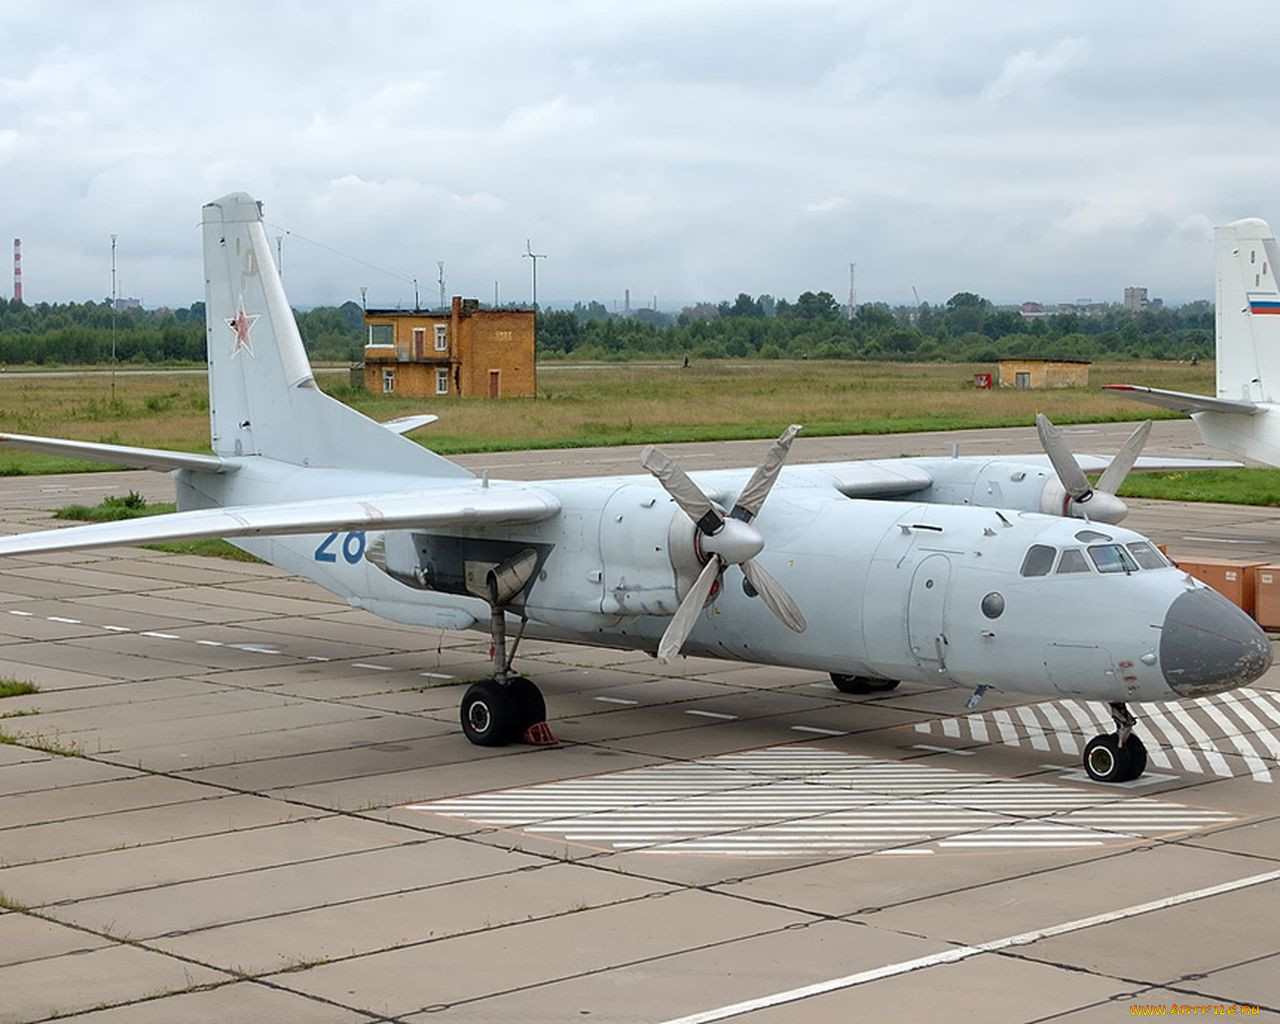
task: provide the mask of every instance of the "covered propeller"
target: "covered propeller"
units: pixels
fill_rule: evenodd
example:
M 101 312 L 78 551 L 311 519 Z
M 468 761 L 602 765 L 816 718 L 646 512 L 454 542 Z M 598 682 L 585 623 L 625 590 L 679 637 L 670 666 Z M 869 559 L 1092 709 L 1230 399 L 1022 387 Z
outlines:
M 798 633 L 807 628 L 803 614 L 785 589 L 754 558 L 765 548 L 764 538 L 752 523 L 775 483 L 800 426 L 792 425 L 775 441 L 738 496 L 732 511 L 726 517 L 674 460 L 652 445 L 643 449 L 640 463 L 654 475 L 697 529 L 699 547 L 708 560 L 677 609 L 658 646 L 658 658 L 665 663 L 678 655 L 723 569 L 730 564 L 740 565 L 752 591 L 758 595 L 782 623 Z
M 1128 439 L 1100 477 L 1096 487 L 1092 487 L 1060 431 L 1044 414 L 1036 414 L 1037 430 L 1043 447 L 1057 475 L 1057 482 L 1046 487 L 1041 500 L 1041 511 L 1051 514 L 1067 515 L 1112 524 L 1118 523 L 1128 514 L 1127 506 L 1116 494 L 1138 458 L 1151 429 L 1151 421 L 1144 421 Z

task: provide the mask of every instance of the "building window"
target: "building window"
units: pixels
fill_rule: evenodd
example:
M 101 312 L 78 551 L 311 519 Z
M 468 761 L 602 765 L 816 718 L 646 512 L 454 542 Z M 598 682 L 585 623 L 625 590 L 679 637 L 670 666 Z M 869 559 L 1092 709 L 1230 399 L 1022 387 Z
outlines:
M 447 325 L 443 324 L 435 324 L 434 342 L 435 350 L 440 351 L 448 351 L 448 344 Z
M 368 331 L 368 342 L 369 346 L 394 347 L 393 327 L 389 324 L 370 324 Z
M 1015 375 L 1015 389 L 1027 389 L 1031 387 L 1030 378 L 1031 376 L 1029 372 L 1017 372 Z
M 437 395 L 444 395 L 448 393 L 448 369 L 441 368 L 436 370 L 436 391 Z
M 395 371 L 387 369 L 383 371 L 383 376 L 382 381 L 384 394 L 391 394 L 394 392 L 395 378 Z

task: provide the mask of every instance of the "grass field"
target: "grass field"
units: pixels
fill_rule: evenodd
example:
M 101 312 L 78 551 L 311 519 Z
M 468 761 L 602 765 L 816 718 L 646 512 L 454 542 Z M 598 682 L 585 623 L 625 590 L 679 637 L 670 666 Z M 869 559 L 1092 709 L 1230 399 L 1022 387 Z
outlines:
M 442 453 L 725 439 L 774 436 L 791 422 L 803 422 L 808 436 L 874 433 L 1030 424 L 1039 410 L 1061 423 L 1141 419 L 1158 411 L 1100 391 L 1096 385 L 1124 381 L 1212 394 L 1215 376 L 1212 362 L 1194 366 L 1156 361 L 1093 365 L 1090 388 L 1048 391 L 980 390 L 971 387 L 974 372 L 993 370 L 990 365 L 781 361 L 707 362 L 683 369 L 679 364 L 545 364 L 539 368 L 539 398 L 485 401 L 450 398 L 412 399 L 371 395 L 345 386 L 345 374 L 321 375 L 318 382 L 329 392 L 378 420 L 424 411 L 438 414 L 439 422 L 415 434 L 414 439 Z M 197 373 L 117 377 L 114 403 L 111 399 L 109 375 L 100 373 L 66 377 L 35 377 L 10 372 L 0 376 L 0 430 L 200 452 L 208 450 L 208 402 L 205 378 Z M 102 467 L 74 460 L 5 449 L 0 455 L 0 474 L 60 472 Z

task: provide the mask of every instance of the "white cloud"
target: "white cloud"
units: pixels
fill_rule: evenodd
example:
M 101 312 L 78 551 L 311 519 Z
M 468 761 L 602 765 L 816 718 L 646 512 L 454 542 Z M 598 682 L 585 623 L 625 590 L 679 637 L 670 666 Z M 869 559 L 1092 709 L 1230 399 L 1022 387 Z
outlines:
M 1208 294 L 1203 225 L 1247 215 L 1280 218 L 1272 183 L 1280 176 L 1280 152 L 1263 107 L 1244 99 L 1272 93 L 1266 62 L 1236 60 L 1234 35 L 1219 12 L 1182 0 L 1161 10 L 985 0 L 962 8 L 936 0 L 752 0 L 748 2 L 548 5 L 495 0 L 482 8 L 369 0 L 361 4 L 225 1 L 214 24 L 198 4 L 118 3 L 47 11 L 37 5 L 0 9 L 0 187 L 10 199 L 0 216 L 0 237 L 23 235 L 29 296 L 61 300 L 100 294 L 107 234 L 118 231 L 127 280 L 148 302 L 187 303 L 201 295 L 197 223 L 201 203 L 236 188 L 263 198 L 270 221 L 401 275 L 387 278 L 298 240 L 286 241 L 287 288 L 299 304 L 356 296 L 362 284 L 401 300 L 404 275 L 434 281 L 436 260 L 446 260 L 451 289 L 478 295 L 527 295 L 526 236 L 551 256 L 539 273 L 540 295 L 567 300 L 658 293 L 663 301 L 824 288 L 843 295 L 849 261 L 857 260 L 861 298 L 942 300 L 964 287 L 1001 301 L 1114 294 L 1138 277 L 1167 298 Z M 1273 17 L 1261 0 L 1234 0 L 1232 24 Z

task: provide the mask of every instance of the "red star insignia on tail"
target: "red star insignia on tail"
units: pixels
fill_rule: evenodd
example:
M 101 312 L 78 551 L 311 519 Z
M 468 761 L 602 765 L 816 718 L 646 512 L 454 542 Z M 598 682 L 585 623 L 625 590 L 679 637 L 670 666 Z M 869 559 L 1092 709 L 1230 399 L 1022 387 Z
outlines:
M 231 353 L 233 357 L 245 350 L 252 358 L 253 354 L 251 335 L 252 327 L 260 317 L 260 314 L 248 314 L 245 308 L 242 294 L 238 300 L 237 316 L 224 320 L 236 336 Z

